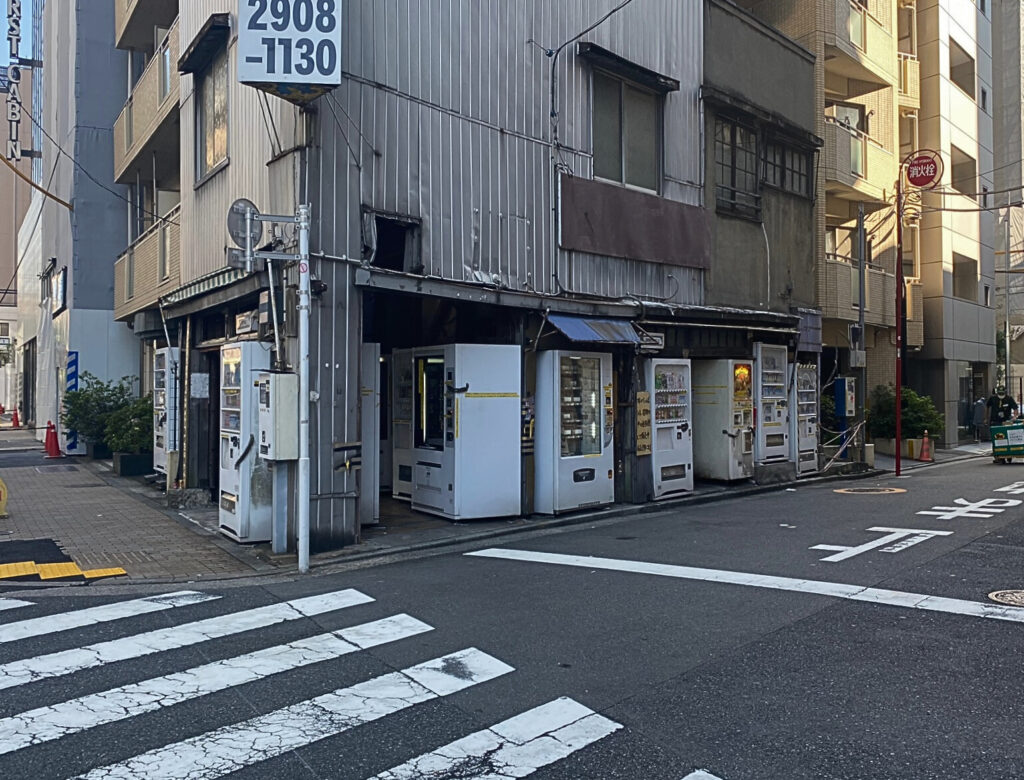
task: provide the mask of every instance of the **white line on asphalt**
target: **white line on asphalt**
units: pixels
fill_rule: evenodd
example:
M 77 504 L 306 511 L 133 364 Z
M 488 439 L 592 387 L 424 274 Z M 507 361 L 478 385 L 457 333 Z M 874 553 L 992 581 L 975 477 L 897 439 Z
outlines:
M 123 638 L 7 663 L 0 666 L 0 690 L 45 679 L 56 677 L 118 661 L 137 658 L 156 653 L 198 644 L 202 642 L 261 628 L 274 624 L 299 619 L 370 602 L 372 598 L 355 590 L 348 589 L 210 618 L 186 624 L 163 628 Z
M 86 780 L 135 780 L 141 777 L 151 780 L 186 778 L 215 778 L 377 720 L 417 704 L 455 693 L 514 671 L 511 667 L 474 647 L 342 689 L 177 743 L 158 748 L 116 764 L 98 768 L 82 776 Z
M 683 566 L 604 558 L 504 549 L 486 549 L 465 554 L 471 556 L 529 562 L 661 576 L 682 579 L 739 585 L 796 592 L 917 609 L 1024 623 L 1024 608 L 940 597 L 908 592 L 894 591 L 847 584 Z
M 111 604 L 70 612 L 31 619 L 0 626 L 0 644 L 23 639 L 56 633 L 93 624 L 107 622 L 169 609 L 191 605 L 221 598 L 218 596 L 192 591 L 182 591 Z
M 721 780 L 723 779 L 702 770 L 698 770 L 688 775 L 682 780 Z
M 291 670 L 334 659 L 355 652 L 406 638 L 432 630 L 431 626 L 403 614 L 357 626 L 273 647 L 71 700 L 52 706 L 42 707 L 0 720 L 0 754 L 5 754 L 92 728 L 174 705 Z
M 20 607 L 32 605 L 32 602 L 23 601 L 16 599 L 4 598 L 0 598 L 0 611 L 12 609 Z
M 569 698 L 560 698 L 463 738 L 375 776 L 372 780 L 418 780 L 429 777 L 471 777 L 518 778 L 528 776 L 540 768 L 556 762 L 620 729 L 621 725 L 610 720 Z

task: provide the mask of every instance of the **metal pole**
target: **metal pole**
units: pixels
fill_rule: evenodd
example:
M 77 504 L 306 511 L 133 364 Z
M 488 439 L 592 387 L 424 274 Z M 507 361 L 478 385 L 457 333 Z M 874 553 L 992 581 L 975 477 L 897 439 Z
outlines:
M 309 569 L 310 460 L 309 455 L 309 424 L 310 416 L 309 361 L 310 348 L 309 339 L 310 291 L 309 254 L 310 208 L 309 204 L 299 204 L 297 211 L 299 242 L 298 346 L 300 360 L 299 377 L 299 455 L 297 467 L 297 491 L 298 495 L 297 526 L 298 572 L 307 573 Z
M 1010 368 L 1011 364 L 1010 327 L 1010 286 L 1011 280 L 1010 273 L 1010 207 L 1006 211 L 1004 226 L 1005 274 L 1004 299 L 1005 320 L 1004 325 L 1004 351 L 1005 365 L 1004 384 L 1009 394 L 1011 391 L 1011 377 Z
M 902 325 L 903 315 L 904 282 L 903 273 L 903 168 L 902 163 L 899 167 L 896 189 L 896 240 L 897 246 L 896 269 L 896 359 L 895 370 L 896 376 L 895 399 L 895 476 L 901 476 L 901 407 L 902 395 L 901 391 L 902 379 L 903 329 Z
M 859 268 L 859 295 L 858 318 L 859 335 L 857 348 L 863 354 L 866 348 L 865 317 L 866 271 L 866 238 L 864 204 L 862 201 L 858 206 L 858 235 L 860 263 Z M 866 366 L 862 363 L 858 371 L 858 380 L 856 389 L 857 419 L 861 443 L 866 441 L 864 429 L 866 392 Z

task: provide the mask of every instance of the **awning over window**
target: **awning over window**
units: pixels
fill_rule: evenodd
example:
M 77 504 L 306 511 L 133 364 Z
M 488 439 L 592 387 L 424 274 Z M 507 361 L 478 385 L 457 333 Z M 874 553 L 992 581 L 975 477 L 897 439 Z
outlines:
M 639 335 L 628 320 L 588 318 L 561 314 L 549 314 L 546 320 L 571 340 L 575 342 L 582 342 L 616 344 L 641 344 L 642 340 Z
M 227 43 L 230 38 L 230 14 L 224 13 L 218 13 L 210 16 L 201 29 L 179 58 L 177 65 L 180 73 L 196 73 L 202 70 Z

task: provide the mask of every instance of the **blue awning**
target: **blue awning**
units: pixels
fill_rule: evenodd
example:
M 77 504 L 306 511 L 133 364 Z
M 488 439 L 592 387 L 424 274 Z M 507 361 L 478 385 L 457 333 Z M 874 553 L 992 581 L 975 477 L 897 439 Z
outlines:
M 549 314 L 547 320 L 573 342 L 582 342 L 616 344 L 642 344 L 641 338 L 628 320 L 591 318 L 560 314 Z

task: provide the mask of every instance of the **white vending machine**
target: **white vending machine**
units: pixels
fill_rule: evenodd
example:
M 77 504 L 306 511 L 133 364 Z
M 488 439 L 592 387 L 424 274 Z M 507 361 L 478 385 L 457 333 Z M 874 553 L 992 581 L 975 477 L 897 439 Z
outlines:
M 391 373 L 391 429 L 392 497 L 408 501 L 412 499 L 413 457 L 413 399 L 414 391 L 413 368 L 413 350 L 393 350 L 390 361 Z
M 178 392 L 178 378 L 180 374 L 179 348 L 168 347 L 155 350 L 153 374 L 153 438 L 153 469 L 167 475 L 168 452 L 178 452 L 178 413 L 179 409 Z
M 610 504 L 614 501 L 614 462 L 613 449 L 614 421 L 612 363 L 611 354 L 553 350 L 537 352 L 536 375 L 535 476 L 535 511 L 548 514 Z
M 654 498 L 658 499 L 693 490 L 693 441 L 691 399 L 691 360 L 649 359 L 646 366 L 647 385 L 651 393 L 652 436 L 651 453 L 654 482 Z
M 755 421 L 756 434 L 754 452 L 755 463 L 766 463 L 776 461 L 787 461 L 791 459 L 790 442 L 789 385 L 788 354 L 785 346 L 754 343 L 755 381 L 754 391 L 757 402 Z
M 694 468 L 697 478 L 731 481 L 753 477 L 753 442 L 754 438 L 753 417 L 753 364 L 751 360 L 712 359 L 692 361 L 694 439 L 693 446 Z
M 795 444 L 797 475 L 815 473 L 818 469 L 818 458 L 817 454 L 818 440 L 817 410 L 818 396 L 818 365 L 801 363 L 796 365 L 796 377 L 790 403 L 792 428 L 791 437 Z
M 519 345 L 454 345 L 418 348 L 413 352 L 414 370 L 412 508 L 454 520 L 519 515 L 521 504 L 521 444 L 520 439 L 522 355 Z
M 223 345 L 221 351 L 220 410 L 220 486 L 219 528 L 222 533 L 236 541 L 246 543 L 269 541 L 272 535 L 272 478 L 266 461 L 259 457 L 259 429 L 258 406 L 259 373 L 269 370 L 269 349 L 259 342 L 249 341 Z

